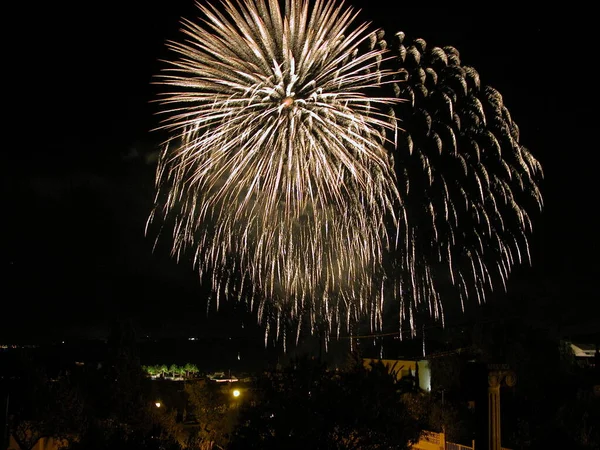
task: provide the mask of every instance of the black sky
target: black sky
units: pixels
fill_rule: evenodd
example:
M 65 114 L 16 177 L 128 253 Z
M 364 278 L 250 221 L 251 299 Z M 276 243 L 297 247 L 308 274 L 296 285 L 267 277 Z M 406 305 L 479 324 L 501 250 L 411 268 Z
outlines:
M 165 39 L 178 39 L 179 16 L 196 17 L 192 0 L 154 2 L 132 1 L 45 3 L 15 13 L 9 21 L 10 37 L 5 49 L 4 88 L 5 95 L 4 162 L 2 168 L 5 227 L 2 261 L 6 281 L 3 285 L 0 338 L 70 334 L 102 336 L 110 319 L 118 315 L 134 317 L 150 334 L 184 328 L 209 335 L 240 328 L 243 316 L 226 311 L 206 315 L 207 287 L 201 287 L 189 264 L 170 260 L 165 247 L 152 252 L 153 239 L 144 237 L 144 224 L 152 204 L 154 167 L 149 159 L 163 136 L 149 131 L 158 124 L 153 103 L 157 90 L 149 83 L 162 67 L 158 59 L 166 57 Z M 511 9 L 484 10 L 399 6 L 394 10 L 381 0 L 347 2 L 363 8 L 362 17 L 392 33 L 401 29 L 413 37 L 422 37 L 431 45 L 454 45 L 461 53 L 462 61 L 477 68 L 484 83 L 499 89 L 521 130 L 521 141 L 542 163 L 546 176 L 543 189 L 547 209 L 534 219 L 533 268 L 518 269 L 506 299 L 507 307 L 533 319 L 560 317 L 566 326 L 598 327 L 599 301 L 596 279 L 600 273 L 598 260 L 597 151 L 597 86 L 594 47 L 597 41 L 590 15 L 578 10 L 538 10 L 533 14 Z

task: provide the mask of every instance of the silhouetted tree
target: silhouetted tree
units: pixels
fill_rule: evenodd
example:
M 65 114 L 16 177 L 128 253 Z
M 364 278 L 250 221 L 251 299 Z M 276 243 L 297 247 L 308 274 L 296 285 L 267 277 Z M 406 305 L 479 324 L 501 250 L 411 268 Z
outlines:
M 199 445 L 216 445 L 219 449 L 227 446 L 237 421 L 239 401 L 249 401 L 246 393 L 243 399 L 236 399 L 232 397 L 231 386 L 209 381 L 185 383 L 185 391 L 188 397 L 188 413 L 196 420 L 196 439 Z
M 31 450 L 41 438 L 67 439 L 71 440 L 79 434 L 85 425 L 85 419 L 82 415 L 83 403 L 79 392 L 70 384 L 70 380 L 65 376 L 55 379 L 50 378 L 43 366 L 27 355 L 23 355 L 19 360 L 19 369 L 18 382 L 11 388 L 11 398 L 9 418 L 9 431 L 22 450 Z
M 420 422 L 411 416 L 402 399 L 402 392 L 385 365 L 377 365 L 368 370 L 357 360 L 348 369 L 340 371 L 328 371 L 325 365 L 314 359 L 302 358 L 295 360 L 284 372 L 269 372 L 260 380 L 256 394 L 256 402 L 243 405 L 239 426 L 234 433 L 231 448 L 292 449 L 406 449 L 411 442 L 418 440 L 420 432 Z
M 179 432 L 180 428 L 175 420 L 173 411 L 165 408 L 156 408 L 152 385 L 140 363 L 138 355 L 135 334 L 131 323 L 119 321 L 113 325 L 108 341 L 108 353 L 106 359 L 99 370 L 87 372 L 80 379 L 81 389 L 85 394 L 85 414 L 88 419 L 88 425 L 77 442 L 72 444 L 71 449 L 131 449 L 144 448 L 179 449 L 181 445 Z

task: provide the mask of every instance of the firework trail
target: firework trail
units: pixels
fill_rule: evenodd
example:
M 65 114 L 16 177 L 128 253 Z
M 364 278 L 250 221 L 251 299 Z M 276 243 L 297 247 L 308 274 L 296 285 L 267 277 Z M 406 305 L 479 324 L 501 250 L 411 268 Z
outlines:
M 473 68 L 461 64 L 459 52 L 453 47 L 428 47 L 422 38 L 407 43 L 404 33 L 398 32 L 391 41 L 390 50 L 402 71 L 393 87 L 393 96 L 408 100 L 395 106 L 395 113 L 401 120 L 397 149 L 393 152 L 401 196 L 404 200 L 400 212 L 402 220 L 400 244 L 395 262 L 400 269 L 394 271 L 399 281 L 394 287 L 400 303 L 400 321 L 409 320 L 414 331 L 414 312 L 421 306 L 443 320 L 443 296 L 455 289 L 463 310 L 468 297 L 483 302 L 488 291 L 498 284 L 506 290 L 506 281 L 514 265 L 524 262 L 531 263 L 527 236 L 533 229 L 528 211 L 542 208 L 543 204 L 538 182 L 543 176 L 541 165 L 519 141 L 519 128 L 513 121 L 499 92 L 488 86 L 482 86 L 478 72 Z
M 421 39 L 408 44 L 399 32 L 389 46 L 382 31 L 369 32 L 367 24 L 355 25 L 356 12 L 338 2 L 287 1 L 282 11 L 277 0 L 224 0 L 220 8 L 197 4 L 204 18 L 203 26 L 184 20 L 185 41 L 168 43 L 175 56 L 159 81 L 169 88 L 163 100 L 166 117 L 163 127 L 174 137 L 164 148 L 158 168 L 156 207 L 149 221 L 159 215 L 172 229 L 173 253 L 178 257 L 190 251 L 201 274 L 210 274 L 217 304 L 222 296 L 247 300 L 265 323 L 267 334 L 286 342 L 292 323 L 296 342 L 304 326 L 334 336 L 367 316 L 373 328 L 382 328 L 385 302 L 400 302 L 400 325 L 408 320 L 414 330 L 414 311 L 423 307 L 436 317 L 442 317 L 442 279 L 456 287 L 461 300 L 474 295 L 481 301 L 497 277 L 504 284 L 512 266 L 528 254 L 526 234 L 532 223 L 518 196 L 531 197 L 542 206 L 536 179 L 540 164 L 518 142 L 518 131 L 496 90 L 481 88 L 476 70 L 461 66 L 456 50 L 449 48 L 428 50 Z M 441 270 L 447 277 L 433 276 Z

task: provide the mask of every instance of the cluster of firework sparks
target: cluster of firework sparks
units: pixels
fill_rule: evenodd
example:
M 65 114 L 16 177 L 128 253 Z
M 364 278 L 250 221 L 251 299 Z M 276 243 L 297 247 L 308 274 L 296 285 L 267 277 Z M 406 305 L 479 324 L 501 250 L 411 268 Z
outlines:
M 358 13 L 338 1 L 287 0 L 282 8 L 277 0 L 224 0 L 219 7 L 197 3 L 204 20 L 201 25 L 184 20 L 185 41 L 168 43 L 174 56 L 159 82 L 168 88 L 162 101 L 165 118 L 163 126 L 173 137 L 164 147 L 158 167 L 156 205 L 149 222 L 159 218 L 172 228 L 173 253 L 178 257 L 191 254 L 201 275 L 211 276 L 215 299 L 236 297 L 258 312 L 269 336 L 286 344 L 289 334 L 297 340 L 305 328 L 329 338 L 348 332 L 366 317 L 374 330 L 382 328 L 386 312 L 394 308 L 399 325 L 415 330 L 415 312 L 423 309 L 443 320 L 444 297 L 453 291 L 462 304 L 471 296 L 480 302 L 497 283 L 505 284 L 513 265 L 529 258 L 527 234 L 532 230 L 528 210 L 543 206 L 538 184 L 542 167 L 519 142 L 519 132 L 497 91 L 480 85 L 478 72 L 461 64 L 458 52 L 451 47 L 429 48 L 421 38 L 409 43 L 401 32 L 388 42 L 381 30 L 370 31 L 367 24 L 354 25 Z

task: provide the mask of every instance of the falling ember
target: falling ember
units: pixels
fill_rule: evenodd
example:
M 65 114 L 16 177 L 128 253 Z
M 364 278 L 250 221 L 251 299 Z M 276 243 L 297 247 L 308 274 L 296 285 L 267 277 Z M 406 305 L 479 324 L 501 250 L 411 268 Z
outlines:
M 283 10 L 276 0 L 223 0 L 221 7 L 196 3 L 203 15 L 205 27 L 183 20 L 184 40 L 168 43 L 174 57 L 160 81 L 167 88 L 162 101 L 165 117 L 162 127 L 173 135 L 162 154 L 158 165 L 156 205 L 148 223 L 160 217 L 172 232 L 174 256 L 190 252 L 200 273 L 210 275 L 217 305 L 221 297 L 246 301 L 266 327 L 266 337 L 285 342 L 288 335 L 300 339 L 302 328 L 330 339 L 368 318 L 372 329 L 381 329 L 390 304 L 398 309 L 400 326 L 407 322 L 414 333 L 416 311 L 424 310 L 443 320 L 444 305 L 455 298 L 459 305 L 470 297 L 483 302 L 486 292 L 499 282 L 504 286 L 511 269 L 528 252 L 527 235 L 531 230 L 530 207 L 541 207 L 542 199 L 537 183 L 542 174 L 540 164 L 519 142 L 519 132 L 497 90 L 481 85 L 478 72 L 461 64 L 458 52 L 451 47 L 429 47 L 421 38 L 408 43 L 400 32 L 387 42 L 382 30 L 369 31 L 367 24 L 354 24 L 357 13 L 339 1 L 286 1 Z M 448 298 L 447 285 L 455 292 Z

